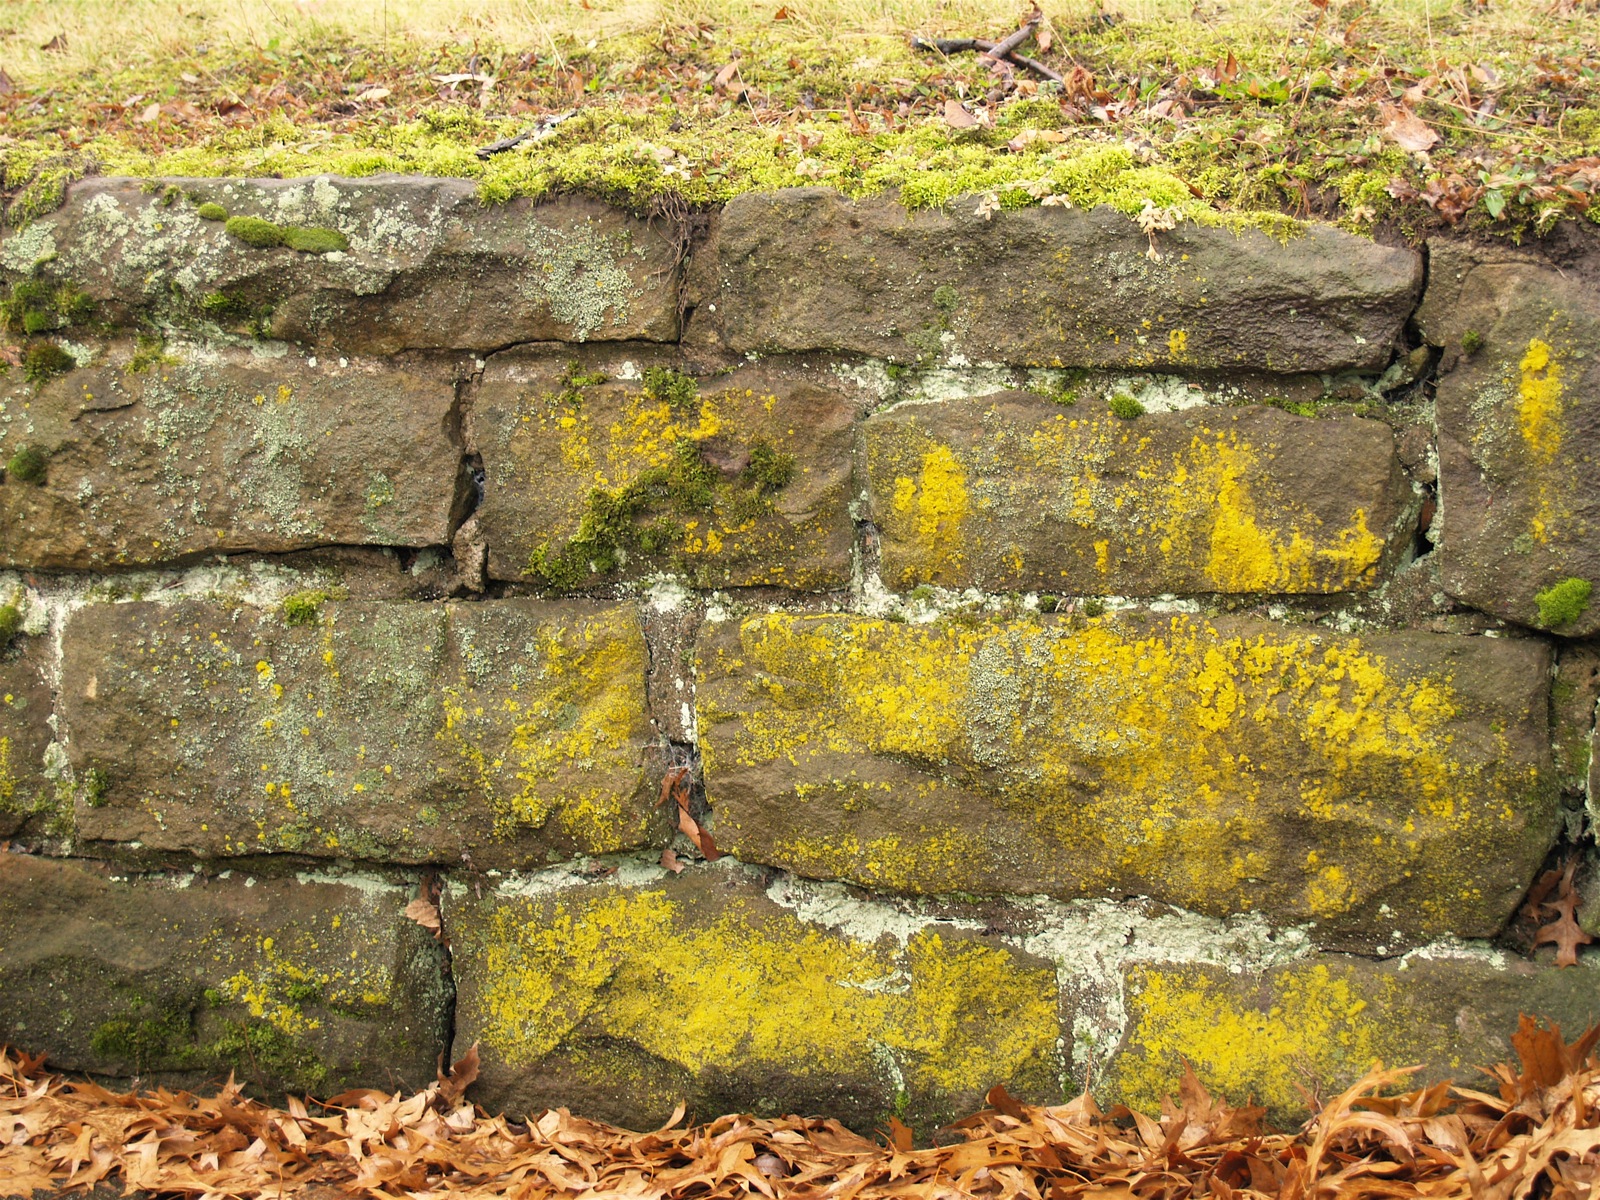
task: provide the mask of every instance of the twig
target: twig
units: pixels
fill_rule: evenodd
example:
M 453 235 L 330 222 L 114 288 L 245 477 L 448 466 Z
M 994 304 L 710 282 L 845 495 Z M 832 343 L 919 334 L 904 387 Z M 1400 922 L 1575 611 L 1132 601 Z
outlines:
M 493 156 L 510 150 L 526 142 L 537 142 L 545 140 L 553 135 L 556 126 L 575 115 L 577 110 L 573 109 L 563 113 L 547 115 L 538 119 L 532 126 L 512 136 L 475 149 L 475 154 L 480 160 L 487 160 Z
M 1004 74 L 1010 74 L 1011 66 L 1006 60 L 1009 56 L 1034 34 L 1042 14 L 1036 9 L 1035 14 L 1016 31 L 984 52 L 981 57 L 994 71 Z
M 978 51 L 987 53 L 995 51 L 999 44 L 976 38 L 940 39 L 928 40 L 915 35 L 912 39 L 912 48 L 926 51 L 931 50 L 947 55 L 965 52 Z M 1045 79 L 1065 84 L 1064 76 L 1037 60 L 1017 54 L 1013 51 L 1006 56 L 1010 61 L 1031 71 Z

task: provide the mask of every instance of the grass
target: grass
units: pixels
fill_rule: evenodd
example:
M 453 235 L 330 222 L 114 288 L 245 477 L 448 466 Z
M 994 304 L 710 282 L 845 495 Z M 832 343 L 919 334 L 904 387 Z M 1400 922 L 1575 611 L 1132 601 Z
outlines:
M 1021 14 L 970 0 L 661 3 L 533 0 L 491 7 L 450 0 L 300 1 L 10 0 L 0 35 L 0 60 L 14 87 L 0 97 L 0 161 L 13 226 L 54 205 L 64 182 L 81 172 L 294 175 L 395 170 L 476 178 L 486 201 L 578 188 L 644 208 L 670 194 L 708 204 L 752 188 L 823 182 L 855 195 L 898 188 L 910 204 L 943 205 L 959 194 L 988 194 L 1003 208 L 1056 196 L 1138 212 L 1147 200 L 1197 219 L 1264 213 L 1327 217 L 1364 232 L 1388 223 L 1413 238 L 1446 224 L 1524 235 L 1570 219 L 1600 222 L 1600 40 L 1595 0 L 1359 0 L 1263 4 L 1138 0 L 1052 4 L 1046 11 L 1054 46 L 1030 51 L 1073 79 L 1064 90 L 1025 78 L 1007 91 L 973 58 L 912 51 L 906 34 L 998 36 Z M 578 109 L 549 142 L 481 162 L 471 148 L 525 128 L 537 114 Z M 1407 107 L 1440 141 L 1425 154 L 1403 148 L 1392 135 L 1397 106 Z M 947 100 L 964 101 L 981 123 L 958 131 L 943 117 Z M 1028 130 L 1059 131 L 1065 139 L 1026 141 Z

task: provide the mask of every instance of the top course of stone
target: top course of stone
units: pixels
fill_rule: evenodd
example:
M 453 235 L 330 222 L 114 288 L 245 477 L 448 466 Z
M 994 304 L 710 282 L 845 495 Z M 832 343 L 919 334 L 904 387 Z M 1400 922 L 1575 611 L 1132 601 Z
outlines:
M 1333 220 L 1354 232 L 1416 240 L 1443 226 L 1522 237 L 1600 221 L 1600 35 L 1594 0 L 1305 0 L 1268 6 L 1229 0 L 1074 0 L 1049 4 L 1024 52 L 1064 78 L 1058 84 L 1022 68 L 999 76 L 974 54 L 914 48 L 907 36 L 1003 38 L 1027 14 L 976 1 L 697 0 L 669 5 L 631 0 L 543 0 L 489 8 L 463 0 L 388 0 L 383 4 L 125 0 L 12 0 L 0 32 L 0 173 L 6 224 L 15 229 L 59 204 L 66 183 L 83 175 L 287 177 L 391 172 L 472 179 L 483 202 L 580 190 L 643 213 L 720 203 L 738 194 L 813 183 L 856 197 L 895 191 L 908 207 L 1019 208 L 1038 204 L 1107 205 L 1147 220 L 1258 225 L 1288 236 L 1287 216 Z M 548 136 L 483 159 L 475 149 L 545 126 Z

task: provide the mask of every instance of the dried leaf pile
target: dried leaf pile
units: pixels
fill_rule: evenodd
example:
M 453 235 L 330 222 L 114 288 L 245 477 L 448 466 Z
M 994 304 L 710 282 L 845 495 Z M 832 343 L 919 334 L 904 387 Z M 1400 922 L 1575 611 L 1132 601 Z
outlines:
M 636 1134 L 552 1109 L 525 1124 L 480 1112 L 462 1098 L 477 1072 L 476 1047 L 435 1084 L 413 1096 L 354 1090 L 314 1106 L 292 1098 L 282 1110 L 246 1098 L 232 1082 L 211 1099 L 160 1090 L 124 1095 L 43 1072 L 41 1059 L 0 1050 L 0 1179 L 9 1191 L 86 1187 L 105 1179 L 154 1193 L 215 1197 L 281 1197 L 305 1190 L 379 1198 L 614 1196 L 647 1197 L 1028 1197 L 1037 1200 L 1101 1197 L 1111 1200 L 1254 1200 L 1351 1200 L 1359 1197 L 1590 1200 L 1600 1179 L 1600 1063 L 1592 1056 L 1600 1025 L 1569 1046 L 1559 1033 L 1524 1017 L 1513 1042 L 1522 1064 L 1491 1069 L 1498 1095 L 1442 1083 L 1397 1095 L 1412 1070 L 1375 1067 L 1294 1134 L 1263 1131 L 1261 1108 L 1235 1108 L 1209 1096 L 1191 1072 L 1157 1119 L 1119 1108 L 1103 1113 L 1087 1095 L 1055 1108 L 1023 1105 L 997 1086 L 988 1095 L 989 1108 L 940 1132 L 933 1148 L 915 1149 L 911 1131 L 893 1118 L 881 1145 L 828 1120 L 724 1116 L 703 1126 L 679 1127 L 682 1110 L 661 1130 Z

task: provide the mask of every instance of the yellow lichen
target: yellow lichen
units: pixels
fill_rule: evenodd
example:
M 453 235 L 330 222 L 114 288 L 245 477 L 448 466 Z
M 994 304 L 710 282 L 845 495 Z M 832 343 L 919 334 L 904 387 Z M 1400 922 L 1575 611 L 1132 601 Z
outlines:
M 895 479 L 892 506 L 894 524 L 906 527 L 909 541 L 914 543 L 925 580 L 942 581 L 944 570 L 960 563 L 963 528 L 969 502 L 965 472 L 948 446 L 934 445 L 923 454 L 919 472 L 914 476 L 900 476 Z
M 1018 964 L 1007 951 L 932 933 L 917 934 L 903 948 L 887 940 L 869 944 L 832 934 L 785 913 L 756 914 L 736 898 L 709 917 L 678 905 L 662 888 L 537 898 L 501 897 L 482 927 L 468 933 L 468 953 L 482 954 L 482 1038 L 510 1066 L 532 1066 L 574 1034 L 620 1040 L 692 1072 L 745 1069 L 820 1077 L 884 1073 L 881 1058 L 886 1052 L 907 1088 L 924 1092 L 978 1091 L 1056 1054 L 1056 986 L 1052 971 Z
M 980 890 L 1012 870 L 1061 891 L 1152 889 L 1175 903 L 1224 913 L 1265 903 L 1329 919 L 1367 904 L 1402 876 L 1416 874 L 1424 910 L 1406 917 L 1429 928 L 1454 928 L 1461 904 L 1479 900 L 1481 881 L 1471 866 L 1523 825 L 1537 775 L 1496 769 L 1495 755 L 1454 746 L 1459 702 L 1450 674 L 1397 663 L 1357 638 L 1250 628 L 1234 631 L 1182 615 L 1154 625 L 1109 618 L 1077 624 L 1031 619 L 997 625 L 908 625 L 885 621 L 773 614 L 748 619 L 701 663 L 700 722 L 719 842 L 808 872 L 910 890 Z M 722 804 L 722 773 L 778 765 L 809 788 L 790 805 L 773 796 L 755 808 Z M 1302 861 L 1300 823 L 1319 828 L 1324 862 Z M 893 804 L 877 797 L 885 785 L 896 790 Z M 970 829 L 953 844 L 951 828 Z
M 1549 344 L 1536 338 L 1531 340 L 1519 365 L 1518 410 L 1519 429 L 1537 471 L 1538 505 L 1531 522 L 1531 533 L 1536 542 L 1548 543 L 1556 519 L 1555 482 L 1548 473 L 1561 449 L 1563 400 L 1562 367 Z
M 1118 1059 L 1114 1073 L 1119 1094 L 1130 1106 L 1158 1112 L 1162 1096 L 1175 1095 L 1187 1061 L 1205 1087 L 1240 1104 L 1250 1097 L 1276 1111 L 1303 1110 L 1305 1093 L 1320 1088 L 1324 1094 L 1365 1071 L 1387 1048 L 1391 1035 L 1372 1011 L 1372 1000 L 1351 976 L 1320 965 L 1284 969 L 1273 977 L 1270 1001 L 1262 1009 L 1243 1002 L 1226 985 L 1197 969 L 1145 969 L 1130 979 L 1131 1030 L 1127 1044 L 1133 1048 Z M 1385 979 L 1378 992 L 1384 1001 L 1394 989 L 1393 980 Z

